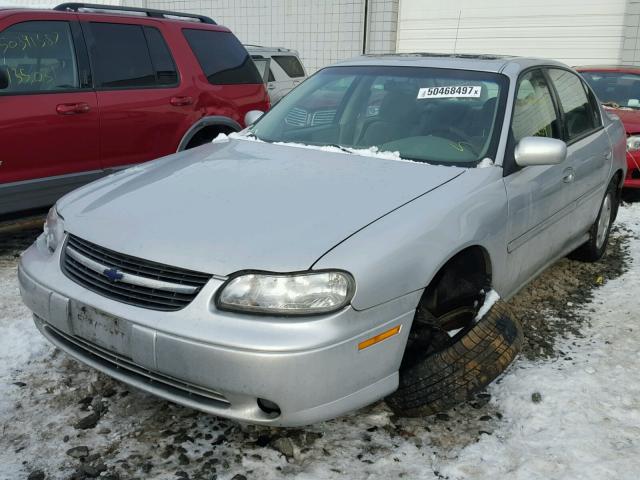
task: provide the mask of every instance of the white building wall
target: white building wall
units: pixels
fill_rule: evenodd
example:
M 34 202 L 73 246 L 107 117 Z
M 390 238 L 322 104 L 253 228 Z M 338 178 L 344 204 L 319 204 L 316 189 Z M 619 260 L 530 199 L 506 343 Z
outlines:
M 622 63 L 626 65 L 640 65 L 640 0 L 629 0 L 625 17 L 625 21 L 624 40 L 622 52 Z
M 329 0 L 323 1 L 301 0 L 147 0 L 146 7 L 203 14 L 210 16 L 217 22 L 230 28 L 243 43 L 291 48 L 299 51 L 307 71 L 311 73 L 324 66 L 362 53 L 362 42 L 364 22 L 364 0 Z M 145 0 L 124 0 L 122 4 L 144 6 Z
M 367 36 L 365 49 L 367 53 L 388 53 L 395 52 L 398 10 L 398 0 L 279 0 L 86 0 L 91 3 L 120 4 L 130 6 L 162 9 L 209 15 L 217 22 L 230 28 L 243 43 L 292 48 L 299 51 L 306 68 L 309 73 L 337 61 L 363 54 L 365 3 L 368 3 L 367 14 Z M 0 0 L 0 5 L 33 6 L 43 8 L 50 8 L 66 0 Z
M 632 58 L 638 47 L 638 19 L 640 15 L 638 0 L 449 0 L 400 0 L 397 48 L 398 52 L 427 51 L 449 53 L 491 53 L 550 57 L 573 65 L 586 64 L 619 63 L 624 59 Z
M 368 15 L 367 45 L 366 53 L 376 54 L 383 53 L 391 53 L 395 52 L 397 40 L 398 16 L 399 3 L 398 0 L 369 0 Z

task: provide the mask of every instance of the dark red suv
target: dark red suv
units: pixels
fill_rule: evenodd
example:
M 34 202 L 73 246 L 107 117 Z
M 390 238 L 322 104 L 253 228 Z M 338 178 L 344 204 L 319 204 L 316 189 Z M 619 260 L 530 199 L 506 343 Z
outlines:
M 171 12 L 85 4 L 63 4 L 50 11 L 15 9 L 0 10 L 0 214 L 47 206 L 68 191 L 114 170 L 156 158 L 209 141 L 219 134 L 242 129 L 247 111 L 269 109 L 268 96 L 262 79 L 246 50 L 231 32 L 207 17 Z

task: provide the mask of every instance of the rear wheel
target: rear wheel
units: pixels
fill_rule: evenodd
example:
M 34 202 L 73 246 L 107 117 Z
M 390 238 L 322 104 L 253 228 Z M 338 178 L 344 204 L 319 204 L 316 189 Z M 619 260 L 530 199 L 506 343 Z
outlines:
M 609 238 L 611 228 L 618 206 L 618 193 L 615 181 L 612 181 L 608 187 L 600 207 L 598 215 L 589 232 L 590 237 L 588 241 L 576 250 L 570 254 L 570 258 L 587 262 L 594 262 L 600 259 L 605 253 Z

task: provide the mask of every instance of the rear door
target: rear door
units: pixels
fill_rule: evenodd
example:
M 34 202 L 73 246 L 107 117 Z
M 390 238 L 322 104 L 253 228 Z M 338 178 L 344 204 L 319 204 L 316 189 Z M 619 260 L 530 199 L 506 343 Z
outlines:
M 193 124 L 199 117 L 195 107 L 197 97 L 190 83 L 179 77 L 176 65 L 167 43 L 159 27 L 150 22 L 130 25 L 126 20 L 115 19 L 107 21 L 94 21 L 82 23 L 94 73 L 100 114 L 101 132 L 100 143 L 102 164 L 104 168 L 117 168 L 150 160 L 175 152 L 179 142 L 179 131 L 186 124 Z
M 569 225 L 573 236 L 584 234 L 594 222 L 603 198 L 611 163 L 611 146 L 608 136 L 603 127 L 596 101 L 581 78 L 573 72 L 563 69 L 549 68 L 548 74 L 557 94 L 564 125 L 564 137 L 568 147 L 567 163 L 570 174 L 565 177 L 569 199 L 575 203 L 576 209 Z
M 0 184 L 20 182 L 19 186 L 32 190 L 38 195 L 46 194 L 39 179 L 48 178 L 47 189 L 64 191 L 64 185 L 78 183 L 80 172 L 97 171 L 100 167 L 98 141 L 99 122 L 96 95 L 90 87 L 89 70 L 80 29 L 77 22 L 56 20 L 46 14 L 37 13 L 38 20 L 25 20 L 35 15 L 24 15 L 24 22 L 10 16 L 12 23 L 0 22 L 0 66 L 9 76 L 9 87 L 0 91 L 0 137 L 2 141 L 2 154 L 0 158 Z M 36 206 L 29 204 L 25 208 Z
M 558 165 L 515 167 L 504 179 L 508 199 L 507 244 L 509 270 L 512 285 L 521 285 L 528 280 L 563 250 L 569 239 L 568 217 L 571 212 L 571 202 L 564 179 L 570 167 L 569 162 L 565 161 Z M 555 104 L 551 88 L 542 70 L 536 69 L 525 73 L 519 78 L 512 120 L 511 135 L 511 142 L 514 147 L 523 137 L 536 136 L 562 139 L 562 126 L 559 112 Z M 510 162 L 513 162 L 513 148 L 511 148 Z

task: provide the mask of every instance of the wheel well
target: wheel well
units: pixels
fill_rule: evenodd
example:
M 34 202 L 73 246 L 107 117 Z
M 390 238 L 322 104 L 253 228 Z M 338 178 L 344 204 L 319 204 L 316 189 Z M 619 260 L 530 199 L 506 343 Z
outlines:
M 221 133 L 228 134 L 236 130 L 226 125 L 209 125 L 203 127 L 194 134 L 186 145 L 185 149 L 190 149 L 202 145 L 211 141 L 217 137 Z
M 436 274 L 426 288 L 421 299 L 421 305 L 436 315 L 441 306 L 453 300 L 463 291 L 479 291 L 491 287 L 491 265 L 489 256 L 485 249 L 479 246 L 471 246 L 457 253 L 444 264 Z
M 624 180 L 622 170 L 618 169 L 614 174 L 612 178 L 612 182 L 614 182 L 617 187 L 616 192 L 616 196 L 615 209 L 613 213 L 613 217 L 612 222 L 617 218 L 618 208 L 620 204 L 622 197 L 622 192 Z
M 614 174 L 612 178 L 620 190 L 622 189 L 623 185 L 623 177 L 622 170 L 618 169 Z

